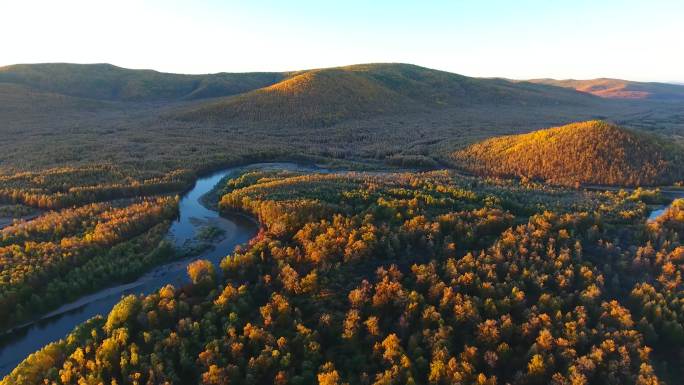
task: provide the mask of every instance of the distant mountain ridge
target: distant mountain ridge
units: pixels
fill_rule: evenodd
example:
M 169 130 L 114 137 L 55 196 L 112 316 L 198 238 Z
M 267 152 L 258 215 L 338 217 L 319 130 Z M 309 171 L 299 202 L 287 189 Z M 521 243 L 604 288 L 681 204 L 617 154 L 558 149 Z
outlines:
M 643 82 L 638 82 L 619 79 L 606 78 L 602 78 L 586 80 L 578 80 L 570 79 L 560 80 L 548 79 L 532 79 L 527 81 L 532 83 L 543 84 L 573 89 L 606 98 L 623 99 L 643 99 L 666 100 L 679 100 L 684 101 L 684 85 L 673 83 Z
M 376 63 L 288 72 L 240 73 L 223 73 L 200 75 L 188 75 L 165 73 L 149 70 L 131 70 L 107 64 L 85 64 L 48 63 L 44 64 L 23 64 L 0 67 L 0 88 L 14 89 L 10 85 L 25 87 L 20 95 L 42 93 L 44 98 L 54 99 L 53 95 L 63 95 L 87 100 L 146 103 L 179 103 L 163 113 L 166 118 L 185 122 L 216 125 L 251 123 L 285 126 L 315 127 L 330 126 L 344 121 L 368 119 L 390 115 L 394 116 L 452 110 L 461 108 L 480 109 L 486 114 L 491 114 L 497 107 L 596 109 L 609 102 L 592 94 L 606 95 L 598 91 L 581 92 L 565 83 L 558 85 L 551 81 L 520 82 L 497 78 L 475 78 L 402 63 Z M 676 90 L 684 87 L 669 85 Z
M 630 130 L 602 121 L 588 121 L 536 131 L 526 134 L 504 136 L 491 138 L 454 153 L 452 157 L 460 167 L 478 175 L 509 177 L 524 177 L 562 185 L 587 184 L 616 185 L 628 185 L 632 186 L 670 184 L 684 179 L 684 155 L 681 147 L 650 134 Z
M 144 102 L 190 100 L 233 95 L 274 84 L 285 76 L 281 73 L 222 73 L 202 75 L 189 75 L 165 73 L 149 70 L 137 70 L 127 69 L 108 64 L 87 64 L 48 63 L 44 64 L 22 64 L 0 67 L 0 83 L 11 83 L 24 85 L 37 90 L 84 98 L 99 100 Z
M 390 163 L 404 167 L 427 166 L 447 160 L 455 149 L 498 135 L 520 133 L 575 121 L 607 119 L 631 128 L 658 132 L 674 143 L 684 143 L 681 103 L 643 100 L 637 102 L 602 98 L 591 94 L 557 86 L 499 79 L 474 78 L 407 64 L 381 63 L 287 72 L 199 75 L 176 75 L 147 70 L 130 70 L 110 65 L 43 64 L 0 67 L 0 153 L 0 171 L 13 172 L 56 165 L 77 166 L 90 163 L 109 162 L 140 170 L 173 170 L 183 167 L 214 167 L 245 156 L 255 159 L 285 159 L 299 155 Z
M 591 96 L 557 87 L 528 83 L 515 83 L 500 79 L 486 79 L 474 78 L 407 64 L 379 63 L 309 70 L 291 73 L 278 83 L 239 95 L 210 101 L 174 114 L 176 118 L 183 120 L 213 122 L 240 120 L 309 126 L 324 126 L 351 119 L 358 119 L 387 114 L 402 114 L 454 107 L 491 106 L 501 105 L 516 106 L 587 105 L 597 102 Z

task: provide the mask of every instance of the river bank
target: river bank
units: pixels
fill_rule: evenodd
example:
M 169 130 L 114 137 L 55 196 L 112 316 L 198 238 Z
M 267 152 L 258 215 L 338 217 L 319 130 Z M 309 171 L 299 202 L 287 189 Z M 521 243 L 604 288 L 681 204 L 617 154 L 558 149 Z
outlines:
M 181 285 L 187 283 L 186 268 L 187 264 L 198 258 L 208 259 L 216 264 L 238 245 L 246 243 L 257 233 L 259 225 L 256 221 L 242 214 L 232 214 L 221 216 L 217 211 L 202 204 L 202 197 L 228 176 L 245 168 L 243 167 L 232 167 L 197 179 L 193 187 L 183 195 L 179 203 L 179 216 L 171 225 L 166 238 L 180 248 L 192 244 L 197 233 L 208 226 L 213 226 L 222 230 L 222 236 L 213 239 L 210 246 L 200 253 L 180 259 L 176 259 L 154 268 L 134 281 L 111 286 L 82 297 L 75 301 L 64 305 L 35 321 L 15 328 L 9 333 L 0 337 L 0 376 L 5 376 L 24 358 L 49 343 L 65 337 L 74 327 L 98 314 L 106 315 L 122 296 L 130 294 L 149 294 L 168 284 Z

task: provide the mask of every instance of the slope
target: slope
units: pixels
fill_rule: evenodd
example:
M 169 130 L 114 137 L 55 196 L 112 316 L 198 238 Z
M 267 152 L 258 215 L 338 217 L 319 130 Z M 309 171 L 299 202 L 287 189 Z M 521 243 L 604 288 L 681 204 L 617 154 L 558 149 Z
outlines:
M 134 70 L 117 67 L 110 64 L 86 64 L 46 63 L 44 64 L 22 64 L 0 67 L 0 82 L 26 85 L 39 90 L 79 97 L 102 100 L 133 101 L 140 102 L 186 100 L 232 95 L 267 86 L 281 80 L 283 75 L 279 73 L 223 73 L 203 75 L 189 75 L 165 73 L 149 70 Z
M 485 106 L 490 107 L 501 106 L 591 105 L 596 103 L 595 97 L 557 87 L 529 83 L 518 84 L 499 79 L 478 79 L 406 64 L 366 64 L 352 66 L 311 70 L 292 73 L 279 83 L 240 95 L 209 101 L 191 108 L 182 109 L 172 116 L 181 120 L 220 123 L 235 121 L 276 122 L 281 125 L 324 126 L 347 120 L 359 119 L 390 114 L 402 114 L 454 107 Z
M 552 183 L 569 185 L 579 183 L 615 185 L 648 185 L 673 183 L 682 179 L 682 167 L 684 163 L 681 148 L 668 144 L 654 136 L 629 130 L 601 121 L 587 121 L 533 132 L 526 134 L 497 137 L 475 144 L 453 154 L 453 159 L 463 168 L 476 174 L 490 176 L 517 176 L 548 181 Z
M 619 79 L 603 78 L 598 79 L 584 80 L 579 80 L 569 79 L 565 80 L 545 79 L 537 79 L 529 80 L 529 82 L 568 88 L 606 98 L 623 99 L 640 99 L 665 100 L 675 100 L 680 101 L 684 100 L 684 85 L 652 82 L 638 82 Z

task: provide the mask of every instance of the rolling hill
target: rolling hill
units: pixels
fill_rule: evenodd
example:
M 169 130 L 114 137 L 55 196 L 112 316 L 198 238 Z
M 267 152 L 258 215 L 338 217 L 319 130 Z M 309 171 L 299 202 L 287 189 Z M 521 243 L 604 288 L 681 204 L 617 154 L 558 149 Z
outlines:
M 207 121 L 215 123 L 237 120 L 264 122 L 274 122 L 287 125 L 324 126 L 351 119 L 361 119 L 380 115 L 425 112 L 453 107 L 494 106 L 518 106 L 522 107 L 568 105 L 578 106 L 595 104 L 596 100 L 590 96 L 558 87 L 528 83 L 514 83 L 501 79 L 487 79 L 473 78 L 406 64 L 367 64 L 343 67 L 309 70 L 288 74 L 284 80 L 270 86 L 231 97 L 209 101 L 177 113 L 173 117 L 187 121 Z
M 20 84 L 41 91 L 97 100 L 147 102 L 190 100 L 238 94 L 270 85 L 282 79 L 284 75 L 280 73 L 223 73 L 203 75 L 189 75 L 165 73 L 149 70 L 135 70 L 122 68 L 108 64 L 85 64 L 47 63 L 45 64 L 22 64 L 0 67 L 0 83 Z
M 22 64 L 0 67 L 0 85 L 21 86 L 31 92 L 103 101 L 132 102 L 171 102 L 196 101 L 169 112 L 168 117 L 188 122 L 223 124 L 234 122 L 274 123 L 280 125 L 310 127 L 328 126 L 342 121 L 363 119 L 392 114 L 406 114 L 462 107 L 507 107 L 594 106 L 600 99 L 573 90 L 542 84 L 512 82 L 502 79 L 481 79 L 405 64 L 368 64 L 290 72 L 250 73 L 224 73 L 201 75 L 188 75 L 165 73 L 149 70 L 131 70 L 107 64 L 46 63 L 42 64 Z
M 105 64 L 38 64 L 0 67 L 0 172 L 113 162 L 149 176 L 183 167 L 206 169 L 245 158 L 286 159 L 303 156 L 376 161 L 404 165 L 410 163 L 431 164 L 435 159 L 444 160 L 457 148 L 494 136 L 527 132 L 533 129 L 592 119 L 606 119 L 680 138 L 684 129 L 681 109 L 677 103 L 607 99 L 561 87 L 500 79 L 473 78 L 406 64 L 370 64 L 282 73 L 179 75 L 142 70 L 129 70 Z
M 40 113 L 51 113 L 55 112 L 62 113 L 72 111 L 78 111 L 83 112 L 97 110 L 107 106 L 107 102 L 98 100 L 86 99 L 45 91 L 37 90 L 21 84 L 5 83 L 0 83 L 0 115 L 10 117 L 14 120 L 26 115 L 34 115 Z
M 475 144 L 453 154 L 452 158 L 464 169 L 479 175 L 510 177 L 524 177 L 556 184 L 570 185 L 577 184 L 628 185 L 633 186 L 667 184 L 682 180 L 683 176 L 684 157 L 680 147 L 670 144 L 652 135 L 628 130 L 612 124 L 601 121 L 587 121 L 533 132 L 525 134 L 497 137 Z
M 565 80 L 545 79 L 533 79 L 528 81 L 537 84 L 543 84 L 573 89 L 606 98 L 621 99 L 641 99 L 664 100 L 671 100 L 684 101 L 684 86 L 677 84 L 650 82 L 638 82 L 618 79 L 602 78 L 589 80 L 579 80 L 569 79 Z

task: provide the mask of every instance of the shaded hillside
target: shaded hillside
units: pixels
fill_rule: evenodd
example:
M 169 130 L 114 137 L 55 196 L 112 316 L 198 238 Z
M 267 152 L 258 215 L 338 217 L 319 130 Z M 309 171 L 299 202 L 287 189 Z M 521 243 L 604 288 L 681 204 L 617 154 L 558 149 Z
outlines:
M 668 184 L 682 179 L 684 160 L 681 149 L 650 135 L 635 132 L 601 121 L 588 121 L 537 131 L 527 134 L 515 135 L 492 138 L 455 153 L 453 157 L 463 168 L 479 175 L 504 176 L 517 176 L 548 181 L 552 183 L 569 185 L 577 183 L 616 185 L 641 185 Z
M 108 102 L 80 98 L 56 93 L 40 91 L 20 84 L 6 83 L 0 83 L 0 116 L 15 119 L 21 118 L 25 115 L 43 114 L 57 112 L 80 111 L 91 111 L 106 106 Z
M 499 79 L 480 79 L 404 64 L 367 64 L 344 67 L 311 70 L 293 73 L 284 80 L 271 86 L 240 95 L 206 103 L 180 112 L 174 116 L 182 120 L 220 122 L 243 120 L 307 126 L 324 126 L 351 119 L 359 119 L 386 114 L 398 114 L 456 107 L 513 105 L 520 106 L 581 105 L 596 103 L 594 99 L 583 94 L 556 87 L 526 83 L 518 84 Z
M 684 100 L 684 86 L 675 84 L 651 82 L 637 82 L 619 79 L 599 78 L 600 79 L 580 80 L 569 79 L 565 80 L 547 79 L 537 79 L 529 80 L 529 82 L 568 88 L 606 98 L 625 99 L 642 99 L 665 100 Z
M 150 70 L 134 70 L 117 67 L 109 64 L 87 64 L 46 63 L 48 64 L 19 64 L 0 68 L 0 83 L 9 83 L 22 84 L 39 90 L 92 99 L 130 101 L 162 101 L 187 100 L 232 95 L 245 92 L 270 85 L 282 79 L 283 75 L 279 73 L 225 73 L 202 75 L 188 75 L 164 73 Z

